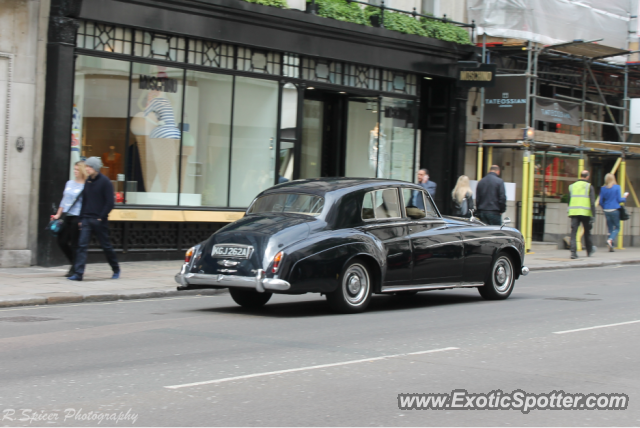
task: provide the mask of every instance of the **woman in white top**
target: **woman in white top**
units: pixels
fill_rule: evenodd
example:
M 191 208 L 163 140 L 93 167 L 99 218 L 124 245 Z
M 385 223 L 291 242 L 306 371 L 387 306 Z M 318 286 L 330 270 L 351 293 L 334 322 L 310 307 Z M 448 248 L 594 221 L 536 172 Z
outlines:
M 87 176 L 84 162 L 80 161 L 75 163 L 74 168 L 74 180 L 69 180 L 65 186 L 62 199 L 57 212 L 52 218 L 58 219 L 65 213 L 64 219 L 65 223 L 61 231 L 58 235 L 58 245 L 71 264 L 71 268 L 65 276 L 68 277 L 74 274 L 73 270 L 78 240 L 79 236 L 78 217 L 82 204 L 82 193 Z
M 471 216 L 471 210 L 474 210 L 474 203 L 472 193 L 470 186 L 469 179 L 466 175 L 461 175 L 458 180 L 455 187 L 452 192 L 453 206 L 454 207 L 453 214 L 455 216 L 470 218 Z

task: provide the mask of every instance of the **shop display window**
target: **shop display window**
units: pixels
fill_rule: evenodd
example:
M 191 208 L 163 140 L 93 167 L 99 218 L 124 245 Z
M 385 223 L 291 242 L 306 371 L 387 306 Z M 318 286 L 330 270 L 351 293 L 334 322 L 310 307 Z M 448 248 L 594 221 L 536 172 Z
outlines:
M 574 156 L 557 153 L 553 153 L 537 152 L 535 159 L 535 166 L 534 197 L 536 201 L 545 202 L 568 202 L 569 186 L 576 181 L 579 174 L 578 167 L 579 159 Z
M 101 158 L 104 166 L 101 172 L 111 180 L 114 186 L 116 203 L 122 203 L 125 183 L 125 162 L 127 123 L 127 100 L 129 85 L 130 62 L 86 56 L 79 56 L 77 60 L 74 86 L 72 130 L 70 150 L 71 154 L 69 174 L 73 180 L 73 166 L 79 160 L 94 156 Z
M 380 133 L 378 143 L 379 149 L 377 177 L 395 179 L 413 182 L 413 172 L 415 137 L 414 102 L 408 100 L 389 98 L 382 98 L 382 104 Z
M 127 204 L 148 205 L 178 205 L 179 174 L 183 180 L 186 173 L 188 160 L 193 148 L 192 144 L 181 152 L 182 134 L 181 129 L 184 70 L 147 64 L 133 63 L 131 80 L 130 101 L 130 143 L 128 150 L 127 190 L 126 194 Z M 184 194 L 183 199 L 188 205 L 201 205 L 201 196 L 196 194 Z

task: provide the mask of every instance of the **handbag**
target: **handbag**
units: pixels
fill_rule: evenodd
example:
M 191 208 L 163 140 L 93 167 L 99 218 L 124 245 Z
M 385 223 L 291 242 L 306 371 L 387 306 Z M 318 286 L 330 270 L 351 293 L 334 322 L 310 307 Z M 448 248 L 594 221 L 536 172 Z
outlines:
M 628 213 L 623 205 L 622 205 L 617 209 L 619 210 L 620 220 L 623 221 L 629 220 L 630 217 Z
M 51 219 L 49 223 L 44 230 L 48 230 L 52 236 L 57 237 L 61 233 L 65 226 L 65 221 L 67 214 L 75 205 L 81 197 L 83 192 L 81 191 L 67 211 L 67 212 L 62 213 L 58 219 Z

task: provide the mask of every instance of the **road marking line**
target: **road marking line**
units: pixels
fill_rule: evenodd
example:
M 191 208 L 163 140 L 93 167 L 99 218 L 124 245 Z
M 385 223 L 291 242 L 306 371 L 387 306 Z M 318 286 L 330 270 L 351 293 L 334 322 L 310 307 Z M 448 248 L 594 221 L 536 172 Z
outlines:
M 636 321 L 631 321 L 612 324 L 596 326 L 590 327 L 564 331 L 556 332 L 552 332 L 555 334 L 562 334 L 591 330 L 603 328 L 612 327 L 631 324 L 640 323 L 640 320 L 634 320 Z
M 423 351 L 409 353 L 397 354 L 371 358 L 334 363 L 289 369 L 245 375 L 219 379 L 185 384 L 178 385 L 166 386 L 163 388 L 172 389 L 177 389 L 189 387 L 220 383 L 232 381 L 289 373 L 310 370 L 347 365 L 381 360 L 393 358 L 440 352 L 460 349 L 456 347 L 447 347 L 438 349 Z

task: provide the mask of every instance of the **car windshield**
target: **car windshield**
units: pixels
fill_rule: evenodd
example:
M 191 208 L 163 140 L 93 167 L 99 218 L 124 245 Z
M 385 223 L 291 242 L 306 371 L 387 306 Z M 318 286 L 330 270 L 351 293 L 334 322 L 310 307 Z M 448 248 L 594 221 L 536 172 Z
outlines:
M 257 199 L 250 208 L 247 214 L 282 212 L 308 215 L 313 216 L 317 216 L 321 214 L 324 204 L 324 199 L 319 196 L 304 194 L 281 193 L 283 194 L 272 194 L 263 196 Z

